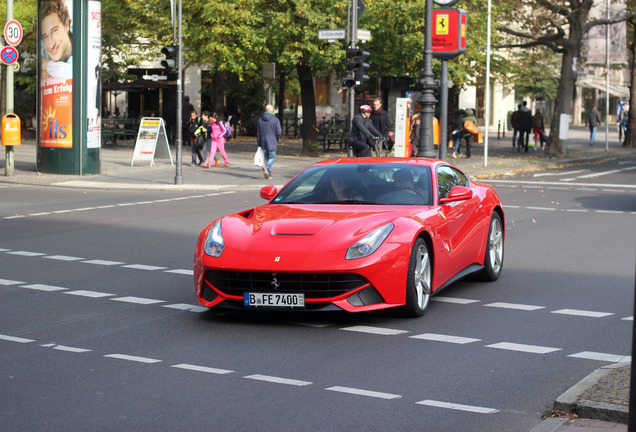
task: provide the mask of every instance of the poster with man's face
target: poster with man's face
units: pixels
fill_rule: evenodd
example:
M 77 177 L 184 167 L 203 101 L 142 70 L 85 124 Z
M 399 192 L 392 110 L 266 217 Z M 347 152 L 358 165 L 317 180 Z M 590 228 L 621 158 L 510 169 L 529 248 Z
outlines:
M 73 104 L 73 61 L 72 0 L 39 0 L 39 38 L 40 44 L 39 67 L 40 93 L 40 147 L 52 147 L 71 148 L 73 144 L 72 136 Z

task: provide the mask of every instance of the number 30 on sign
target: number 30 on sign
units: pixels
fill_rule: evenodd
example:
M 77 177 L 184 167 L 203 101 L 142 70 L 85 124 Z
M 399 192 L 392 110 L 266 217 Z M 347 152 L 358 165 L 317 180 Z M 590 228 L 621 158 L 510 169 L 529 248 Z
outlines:
M 21 41 L 23 36 L 23 32 L 22 27 L 17 20 L 10 20 L 5 24 L 4 31 L 4 38 L 8 45 L 14 46 L 18 45 Z

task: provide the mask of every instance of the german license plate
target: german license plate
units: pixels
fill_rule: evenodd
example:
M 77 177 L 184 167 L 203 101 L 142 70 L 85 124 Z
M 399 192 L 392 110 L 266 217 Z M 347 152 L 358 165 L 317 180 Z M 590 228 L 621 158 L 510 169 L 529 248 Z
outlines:
M 288 308 L 304 307 L 304 294 L 296 293 L 254 293 L 244 292 L 244 305 L 251 307 L 265 307 Z

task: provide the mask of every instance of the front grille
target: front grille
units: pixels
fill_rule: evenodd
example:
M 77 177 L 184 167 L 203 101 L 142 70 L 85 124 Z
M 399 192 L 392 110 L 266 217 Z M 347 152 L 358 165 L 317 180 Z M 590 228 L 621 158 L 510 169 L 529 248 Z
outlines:
M 206 273 L 206 280 L 216 288 L 227 295 L 242 296 L 244 292 L 283 292 L 304 293 L 307 298 L 325 298 L 334 297 L 368 284 L 367 280 L 360 275 L 349 273 L 285 273 L 230 271 L 211 270 Z

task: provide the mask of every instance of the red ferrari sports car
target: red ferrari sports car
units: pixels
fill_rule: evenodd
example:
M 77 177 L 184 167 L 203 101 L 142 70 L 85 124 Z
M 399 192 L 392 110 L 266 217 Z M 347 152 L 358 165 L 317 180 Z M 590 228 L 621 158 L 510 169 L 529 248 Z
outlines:
M 198 237 L 194 259 L 194 280 L 197 299 L 206 307 L 224 307 L 248 309 L 274 308 L 360 312 L 399 307 L 405 316 L 422 316 L 432 295 L 465 276 L 477 273 L 482 279 L 493 281 L 501 275 L 504 253 L 504 212 L 498 195 L 492 186 L 471 181 L 456 167 L 445 161 L 421 158 L 346 158 L 319 162 L 302 171 L 279 191 L 272 185 L 263 187 L 259 194 L 269 202 L 261 206 L 223 217 L 209 224 Z

